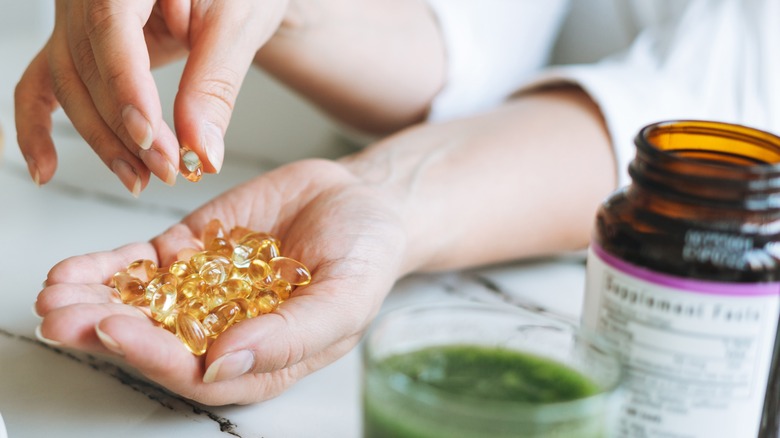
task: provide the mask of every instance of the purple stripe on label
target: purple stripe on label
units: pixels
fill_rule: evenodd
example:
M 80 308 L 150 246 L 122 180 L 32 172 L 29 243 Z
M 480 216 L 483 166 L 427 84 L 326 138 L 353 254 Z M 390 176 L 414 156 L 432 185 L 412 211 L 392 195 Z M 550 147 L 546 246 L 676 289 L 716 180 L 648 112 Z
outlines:
M 759 296 L 780 295 L 780 282 L 752 283 L 728 283 L 690 279 L 658 273 L 624 261 L 608 253 L 597 244 L 591 243 L 591 251 L 608 265 L 617 270 L 634 277 L 654 284 L 688 291 L 716 295 L 749 296 Z

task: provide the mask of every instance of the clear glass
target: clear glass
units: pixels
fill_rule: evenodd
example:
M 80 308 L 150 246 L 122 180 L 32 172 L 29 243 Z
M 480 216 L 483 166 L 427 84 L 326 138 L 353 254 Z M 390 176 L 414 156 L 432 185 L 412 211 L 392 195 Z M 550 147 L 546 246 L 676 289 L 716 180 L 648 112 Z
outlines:
M 588 438 L 608 436 L 619 399 L 619 390 L 623 374 L 618 357 L 598 338 L 568 323 L 513 307 L 472 303 L 407 307 L 389 312 L 374 322 L 362 345 L 363 367 L 363 402 L 364 438 L 388 437 L 447 438 L 482 437 L 567 437 Z M 575 373 L 570 376 L 587 379 L 596 389 L 586 397 L 562 402 L 534 403 L 467 396 L 411 378 L 387 365 L 386 359 L 421 351 L 429 347 L 466 345 L 495 348 L 524 353 L 551 360 Z

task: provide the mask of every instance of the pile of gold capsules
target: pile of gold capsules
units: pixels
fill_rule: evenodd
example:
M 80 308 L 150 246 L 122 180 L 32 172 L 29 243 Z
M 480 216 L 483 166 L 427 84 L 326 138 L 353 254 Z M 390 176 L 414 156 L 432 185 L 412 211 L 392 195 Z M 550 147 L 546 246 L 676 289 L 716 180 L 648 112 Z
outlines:
M 158 268 L 152 260 L 137 260 L 113 276 L 113 285 L 124 303 L 144 309 L 151 318 L 180 338 L 188 349 L 196 355 L 204 354 L 213 340 L 230 326 L 245 319 L 272 312 L 299 287 L 310 283 L 311 275 L 308 269 L 298 261 L 281 255 L 279 241 L 271 235 L 238 226 L 227 232 L 220 220 L 214 219 L 205 227 L 202 237 L 203 249 L 187 249 L 180 251 L 176 261 L 166 268 Z

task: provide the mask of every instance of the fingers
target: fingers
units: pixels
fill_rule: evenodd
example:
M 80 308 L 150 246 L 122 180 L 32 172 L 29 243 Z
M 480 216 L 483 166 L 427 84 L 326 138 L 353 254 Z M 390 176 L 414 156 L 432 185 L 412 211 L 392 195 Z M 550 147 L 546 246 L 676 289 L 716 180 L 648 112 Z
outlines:
M 46 56 L 47 49 L 45 47 L 33 60 L 25 71 L 15 89 L 15 119 L 17 134 L 17 139 L 22 155 L 27 163 L 30 176 L 37 185 L 45 184 L 53 177 L 57 164 L 57 156 L 51 136 L 51 114 L 57 107 L 57 102 L 52 88 Z
M 204 164 L 204 169 L 209 172 L 218 172 L 222 166 L 224 151 L 224 138 L 241 84 L 258 49 L 278 27 L 284 8 L 276 4 L 284 2 L 262 2 L 262 10 L 258 10 L 257 2 L 243 1 L 239 7 L 233 2 L 206 1 L 200 7 L 192 11 L 190 34 L 191 52 L 184 70 L 174 108 L 176 132 L 182 145 L 196 152 Z
M 101 117 L 89 92 L 79 76 L 71 58 L 65 39 L 54 35 L 50 41 L 49 60 L 53 89 L 58 101 L 76 129 L 106 165 L 113 171 L 128 190 L 137 197 L 149 181 L 149 170 L 139 158 L 129 151 Z M 55 34 L 59 31 L 55 28 Z
M 178 144 L 171 135 L 160 136 L 160 131 L 169 129 L 162 120 L 159 99 L 156 87 L 150 71 L 150 63 L 143 32 L 144 24 L 149 16 L 152 5 L 147 2 L 107 2 L 100 0 L 83 0 L 69 2 L 65 13 L 67 17 L 66 36 L 68 49 L 74 68 L 87 90 L 95 109 L 100 115 L 105 126 L 113 132 L 116 138 L 131 154 L 139 157 L 148 169 L 166 183 L 173 184 L 177 170 L 178 158 Z
M 105 345 L 100 341 L 95 332 L 95 326 L 104 319 L 117 314 L 128 316 L 147 326 L 153 327 L 152 321 L 138 309 L 128 305 L 111 303 L 82 303 L 56 308 L 46 313 L 38 331 L 40 337 L 51 343 L 88 351 L 109 352 Z M 69 287 L 77 289 L 82 286 L 70 285 Z
M 205 383 L 224 381 L 248 374 L 268 373 L 302 365 L 315 369 L 338 358 L 356 344 L 365 328 L 378 309 L 380 302 L 361 295 L 362 287 L 355 283 L 332 280 L 310 285 L 298 291 L 294 297 L 286 301 L 273 313 L 242 321 L 222 334 L 210 348 L 206 362 L 208 368 L 203 378 Z M 373 287 L 366 282 L 364 286 L 368 288 Z
M 101 252 L 71 257 L 56 264 L 48 273 L 46 283 L 49 286 L 60 283 L 75 284 L 108 284 L 113 274 L 124 269 L 132 262 L 139 259 L 147 259 L 158 263 L 157 250 L 149 243 L 133 243 L 111 251 Z

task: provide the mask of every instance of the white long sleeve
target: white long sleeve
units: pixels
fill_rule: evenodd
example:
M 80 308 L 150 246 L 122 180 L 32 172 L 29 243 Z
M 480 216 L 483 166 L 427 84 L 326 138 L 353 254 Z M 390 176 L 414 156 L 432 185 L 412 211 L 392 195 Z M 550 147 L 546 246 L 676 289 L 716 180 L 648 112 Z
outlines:
M 780 28 L 777 21 L 780 16 L 780 3 L 776 0 L 690 0 L 683 14 L 675 21 L 647 19 L 647 24 L 628 52 L 621 56 L 614 56 L 597 63 L 552 68 L 525 84 L 524 89 L 554 82 L 575 83 L 585 89 L 599 106 L 607 123 L 618 164 L 618 173 L 621 184 L 629 182 L 627 167 L 634 154 L 633 138 L 643 125 L 663 120 L 682 119 L 702 119 L 742 124 L 780 134 Z
M 567 10 L 568 0 L 427 0 L 438 21 L 444 41 L 447 57 L 447 76 L 445 85 L 432 104 L 428 119 L 434 121 L 463 117 L 495 106 L 546 63 L 549 57 L 559 28 Z

